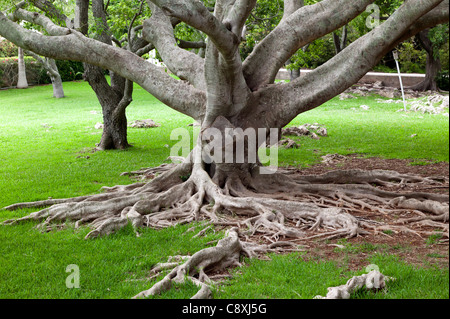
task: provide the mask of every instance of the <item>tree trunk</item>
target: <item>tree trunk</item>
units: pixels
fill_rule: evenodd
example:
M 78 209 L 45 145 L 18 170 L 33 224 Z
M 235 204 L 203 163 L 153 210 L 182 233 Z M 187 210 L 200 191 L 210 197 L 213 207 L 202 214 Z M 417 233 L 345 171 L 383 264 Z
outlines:
M 420 83 L 408 88 L 413 90 L 420 91 L 425 91 L 429 90 L 434 91 L 438 91 L 439 89 L 437 83 L 436 78 L 438 74 L 441 69 L 441 65 L 440 58 L 435 56 L 435 52 L 431 41 L 428 36 L 429 29 L 420 32 L 416 36 L 416 38 L 420 44 L 423 49 L 427 52 L 426 69 L 426 75 L 425 80 Z
M 345 25 L 342 30 L 342 34 L 339 38 L 339 35 L 335 32 L 333 32 L 333 40 L 335 48 L 336 55 L 340 53 L 346 47 L 347 43 L 348 34 L 347 25 Z
M 47 59 L 49 65 L 53 71 L 54 72 L 49 72 L 50 77 L 51 79 L 53 90 L 53 97 L 56 98 L 63 98 L 65 97 L 62 83 L 62 80 L 57 67 L 56 62 L 54 59 Z
M 28 84 L 26 76 L 26 69 L 25 65 L 23 49 L 20 46 L 18 49 L 18 77 L 17 88 L 22 89 L 28 88 Z
M 59 73 L 58 68 L 54 59 L 48 58 L 44 58 L 31 51 L 27 50 L 26 53 L 31 56 L 44 67 L 51 80 L 53 88 L 53 97 L 58 98 L 65 98 L 64 94 L 61 77 Z
M 131 103 L 131 98 L 126 94 L 124 94 L 125 84 L 115 89 L 107 83 L 102 69 L 98 67 L 88 64 L 84 64 L 85 68 L 85 72 L 84 76 L 94 91 L 102 107 L 102 111 L 104 124 L 102 137 L 100 142 L 97 146 L 98 150 L 119 149 L 125 149 L 131 146 L 128 142 L 127 137 L 127 120 L 125 111 L 127 106 Z M 116 82 L 117 74 L 111 77 L 111 81 Z M 132 82 L 129 86 L 128 90 L 132 90 Z
M 98 145 L 98 150 L 117 149 L 125 149 L 130 147 L 127 140 L 127 120 L 125 110 L 118 110 L 118 104 L 111 100 L 111 102 L 105 104 L 105 106 L 102 106 L 104 124 L 102 136 L 100 143 Z

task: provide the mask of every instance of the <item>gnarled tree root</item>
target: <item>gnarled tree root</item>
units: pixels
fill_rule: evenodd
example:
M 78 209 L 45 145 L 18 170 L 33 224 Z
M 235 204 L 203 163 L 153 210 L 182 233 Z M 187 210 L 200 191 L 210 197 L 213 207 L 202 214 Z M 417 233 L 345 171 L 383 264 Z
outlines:
M 367 274 L 362 275 L 353 277 L 348 280 L 346 284 L 336 287 L 329 287 L 327 295 L 324 297 L 320 296 L 316 296 L 315 299 L 350 299 L 351 293 L 352 293 L 364 287 L 367 289 L 375 290 L 379 290 L 385 288 L 387 280 L 393 280 L 393 278 L 387 277 L 383 275 L 383 274 L 376 270 L 373 270 Z
M 151 288 L 141 292 L 133 298 L 144 298 L 151 295 L 155 295 L 170 289 L 173 283 L 185 283 L 186 280 L 189 280 L 200 287 L 199 292 L 191 298 L 194 299 L 204 299 L 213 297 L 209 286 L 210 280 L 206 274 L 206 271 L 221 270 L 234 265 L 240 266 L 239 260 L 241 254 L 244 250 L 239 239 L 238 234 L 236 229 L 231 229 L 225 238 L 219 241 L 215 247 L 207 248 L 195 253 L 192 257 L 188 257 L 182 265 L 170 264 L 169 267 L 177 265 L 173 270 Z M 158 271 L 162 269 L 160 264 Z
M 217 227 L 235 227 L 215 247 L 207 248 L 197 253 L 182 264 L 169 263 L 173 270 L 159 283 L 136 297 L 145 297 L 169 288 L 172 282 L 182 283 L 189 279 L 201 288 L 196 297 L 205 297 L 210 295 L 209 281 L 206 271 L 239 264 L 239 255 L 243 253 L 253 257 L 268 252 L 302 250 L 295 243 L 313 239 L 333 239 L 343 237 L 349 238 L 378 232 L 387 228 L 383 223 L 355 217 L 352 212 L 371 213 L 376 216 L 402 211 L 417 213 L 419 217 L 398 220 L 404 225 L 389 225 L 393 231 L 409 231 L 419 236 L 424 235 L 426 231 L 410 229 L 406 224 L 421 223 L 420 226 L 441 227 L 448 239 L 448 195 L 412 192 L 400 194 L 379 189 L 371 184 L 384 186 L 396 183 L 420 183 L 425 184 L 448 183 L 445 178 L 426 178 L 404 175 L 389 171 L 365 171 L 356 170 L 333 172 L 319 176 L 304 176 L 295 179 L 282 174 L 262 175 L 257 173 L 258 167 L 248 170 L 217 171 L 214 175 L 201 164 L 192 164 L 187 161 L 166 171 L 166 167 L 156 169 L 160 174 L 149 182 L 105 189 L 107 193 L 61 200 L 55 200 L 13 205 L 7 209 L 53 205 L 24 217 L 3 222 L 5 226 L 29 220 L 42 220 L 41 229 L 49 230 L 54 222 L 67 220 L 74 221 L 76 227 L 86 223 L 94 229 L 85 237 L 90 238 L 107 235 L 131 223 L 137 232 L 139 227 L 145 226 L 157 229 L 194 221 L 206 221 Z M 266 244 L 257 243 L 256 239 L 265 239 Z M 143 170 L 144 174 L 154 175 L 147 170 Z

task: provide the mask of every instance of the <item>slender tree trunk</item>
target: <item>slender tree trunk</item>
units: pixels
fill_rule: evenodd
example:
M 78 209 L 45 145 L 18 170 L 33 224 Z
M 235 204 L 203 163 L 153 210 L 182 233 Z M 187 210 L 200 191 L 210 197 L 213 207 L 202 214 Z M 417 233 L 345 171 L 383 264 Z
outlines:
M 28 84 L 26 76 L 26 69 L 25 65 L 23 49 L 20 46 L 18 49 L 18 77 L 17 88 L 22 89 L 28 88 Z
M 300 77 L 301 72 L 300 68 L 297 68 L 289 70 L 290 78 L 291 81 L 295 80 L 296 78 Z M 287 66 L 292 63 L 291 59 L 288 59 L 285 65 Z
M 427 52 L 426 69 L 426 75 L 425 80 L 420 83 L 408 88 L 417 91 L 426 91 L 428 90 L 437 91 L 439 90 L 436 79 L 438 73 L 441 69 L 441 65 L 440 58 L 435 56 L 435 52 L 432 45 L 431 41 L 428 36 L 429 29 L 420 32 L 416 36 L 416 38 L 420 44 L 423 49 Z
M 53 59 L 47 59 L 47 61 L 49 65 L 53 71 L 49 73 L 51 79 L 53 90 L 53 97 L 56 98 L 63 98 L 65 97 L 62 83 L 62 80 L 57 68 L 56 61 Z
M 63 98 L 65 97 L 63 88 L 62 84 L 62 80 L 57 67 L 55 60 L 50 58 L 44 58 L 31 51 L 27 50 L 26 53 L 31 56 L 44 67 L 51 80 L 53 88 L 53 98 Z
M 335 48 L 336 55 L 340 53 L 346 47 L 347 43 L 348 34 L 347 25 L 345 25 L 342 30 L 342 35 L 340 36 L 335 32 L 333 32 L 333 40 Z

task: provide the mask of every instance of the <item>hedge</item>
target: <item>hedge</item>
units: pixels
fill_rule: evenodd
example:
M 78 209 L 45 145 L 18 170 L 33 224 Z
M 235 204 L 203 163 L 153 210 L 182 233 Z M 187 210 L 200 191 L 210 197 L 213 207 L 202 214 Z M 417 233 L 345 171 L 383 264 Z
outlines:
M 18 57 L 11 57 L 7 58 L 0 58 L 0 88 L 9 87 L 13 87 L 17 84 L 18 72 Z M 33 85 L 46 84 L 51 83 L 50 77 L 48 76 L 46 71 L 41 64 L 37 62 L 34 58 L 25 56 L 25 61 L 27 78 L 28 84 Z M 84 70 L 82 62 L 64 61 L 57 60 L 56 63 L 63 81 L 68 81 L 81 80 Z

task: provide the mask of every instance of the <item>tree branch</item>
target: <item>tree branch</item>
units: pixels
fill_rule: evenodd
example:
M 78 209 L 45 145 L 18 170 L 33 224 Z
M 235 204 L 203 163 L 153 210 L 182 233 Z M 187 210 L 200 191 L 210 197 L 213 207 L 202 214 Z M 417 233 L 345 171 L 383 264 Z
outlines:
M 367 6 L 375 0 L 324 0 L 316 4 L 302 7 L 289 16 L 284 18 L 282 22 L 263 40 L 259 43 L 248 57 L 244 63 L 244 75 L 248 85 L 253 92 L 263 85 L 273 83 L 276 75 L 285 62 L 303 46 L 341 27 L 349 22 L 365 10 Z M 266 67 L 262 68 L 259 66 L 262 60 Z
M 44 12 L 51 18 L 56 20 L 61 23 L 65 23 L 66 27 L 71 28 L 75 27 L 74 26 L 74 22 L 56 8 L 52 2 L 45 0 L 27 0 L 34 6 Z
M 0 35 L 19 46 L 36 53 L 54 59 L 80 61 L 92 64 L 115 72 L 125 78 L 137 83 L 161 101 L 170 107 L 197 120 L 201 119 L 204 115 L 206 102 L 205 93 L 196 89 L 184 82 L 176 80 L 150 63 L 146 63 L 143 59 L 128 51 L 105 44 L 93 39 L 87 38 L 77 31 L 67 29 L 68 36 L 45 36 L 26 29 L 8 19 L 4 14 L 0 11 Z
M 206 43 L 203 41 L 197 41 L 195 42 L 191 41 L 187 41 L 180 39 L 176 39 L 177 42 L 179 47 L 183 49 L 195 49 L 206 48 Z
M 25 53 L 31 56 L 38 62 L 43 65 L 44 69 L 54 77 L 59 76 L 59 73 L 54 69 L 46 58 L 43 58 L 40 56 L 31 51 L 27 50 L 25 50 Z
M 27 21 L 34 24 L 42 26 L 50 35 L 56 36 L 60 36 L 69 34 L 70 30 L 66 28 L 61 27 L 55 24 L 47 17 L 36 12 L 30 12 L 20 8 L 18 8 L 11 14 L 11 18 L 15 21 L 22 20 Z
M 185 50 L 178 47 L 177 42 L 174 36 L 174 32 L 172 24 L 169 17 L 157 6 L 150 2 L 149 5 L 152 11 L 152 16 L 148 19 L 144 21 L 143 37 L 150 43 L 152 43 L 158 51 L 169 70 L 182 79 L 186 79 L 188 81 L 195 87 L 201 89 L 205 89 L 204 70 L 204 59 L 193 53 Z
M 200 1 L 190 0 L 149 0 L 159 7 L 167 16 L 176 18 L 205 33 L 225 57 L 233 58 L 239 44 L 239 40 L 237 36 L 228 29 L 227 29 L 225 25 L 213 15 L 209 11 Z
M 215 42 L 208 42 L 206 51 L 205 68 L 205 77 L 207 88 L 207 109 L 203 125 L 207 127 L 211 125 L 219 115 L 230 117 L 236 116 L 248 103 L 251 95 L 244 78 L 240 54 L 237 48 L 232 55 L 224 55 L 217 46 Z M 239 17 L 233 14 L 236 3 L 234 0 L 217 0 L 215 7 L 215 15 L 219 22 L 223 20 L 228 29 L 232 30 L 235 26 L 235 32 L 239 33 Z M 246 3 L 250 5 L 253 1 L 238 1 L 237 4 L 242 5 Z M 229 16 L 238 20 L 231 20 Z
M 322 104 L 342 92 L 356 82 L 375 66 L 377 62 L 407 34 L 411 36 L 410 30 L 421 31 L 413 25 L 418 24 L 423 27 L 422 19 L 429 21 L 430 16 L 441 18 L 434 20 L 435 24 L 442 23 L 444 14 L 440 13 L 441 6 L 432 10 L 443 1 L 448 4 L 448 0 L 410 0 L 402 5 L 388 20 L 364 36 L 354 42 L 340 53 L 323 65 L 306 75 L 286 84 L 272 85 L 258 93 L 263 101 L 260 110 L 266 115 L 268 127 L 283 127 L 300 114 Z M 273 107 L 273 105 L 285 105 L 282 109 Z M 448 9 L 445 18 L 448 22 Z

